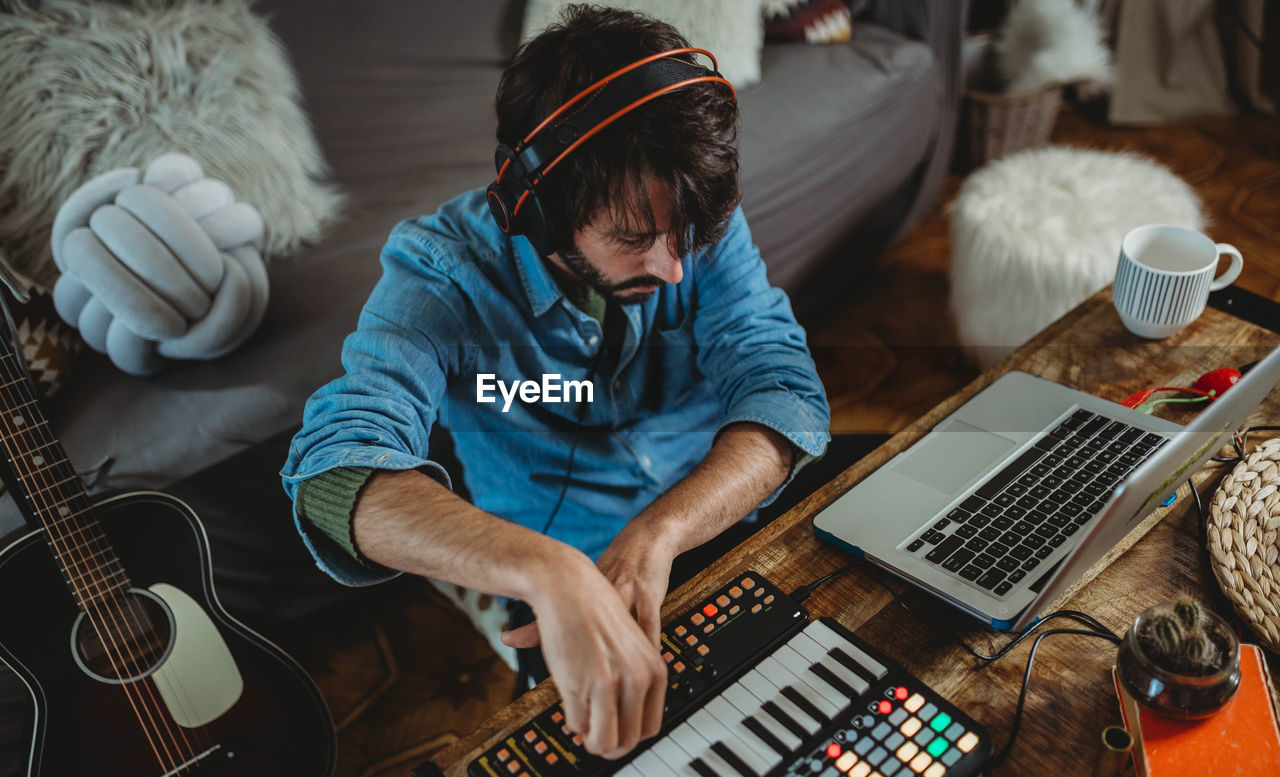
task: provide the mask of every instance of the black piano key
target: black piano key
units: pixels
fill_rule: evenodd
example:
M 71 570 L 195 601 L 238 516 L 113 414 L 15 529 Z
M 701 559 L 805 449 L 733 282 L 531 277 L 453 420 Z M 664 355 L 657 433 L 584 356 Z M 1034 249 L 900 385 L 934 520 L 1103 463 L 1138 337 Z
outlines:
M 874 685 L 879 679 L 870 670 L 838 647 L 830 649 L 829 653 L 832 657 L 867 681 L 869 685 Z
M 702 777 L 733 777 L 730 775 L 721 775 L 712 769 L 699 758 L 695 758 L 689 765 Z
M 730 748 L 722 742 L 717 742 L 712 744 L 712 750 L 718 755 L 730 766 L 737 771 L 744 777 L 760 777 L 757 772 L 751 768 Z
M 809 668 L 814 674 L 827 683 L 835 690 L 846 697 L 851 700 L 856 698 L 860 695 L 854 689 L 850 687 L 840 678 L 824 666 L 820 664 L 816 664 Z
M 798 723 L 775 703 L 772 701 L 766 701 L 761 706 L 761 710 L 765 712 L 802 740 L 807 739 L 809 735 L 805 728 Z
M 791 701 L 799 708 L 814 720 L 820 723 L 824 723 L 828 721 L 828 717 L 821 712 L 817 707 L 794 688 L 787 685 L 787 687 L 782 688 L 782 694 Z
M 787 747 L 771 733 L 767 727 L 766 727 L 753 717 L 749 716 L 743 722 L 744 726 L 753 733 L 772 749 L 780 755 L 786 757 L 792 755 L 791 750 Z

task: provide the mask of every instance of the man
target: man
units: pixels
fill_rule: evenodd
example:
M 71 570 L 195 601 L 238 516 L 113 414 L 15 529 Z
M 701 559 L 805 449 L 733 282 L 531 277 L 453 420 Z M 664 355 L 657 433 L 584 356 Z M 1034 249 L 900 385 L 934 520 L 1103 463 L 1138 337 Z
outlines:
M 798 466 L 825 450 L 830 409 L 784 293 L 770 287 L 738 204 L 735 98 L 730 87 L 710 76 L 643 102 L 576 147 L 538 180 L 536 196 L 556 239 L 540 253 L 527 238 L 506 235 L 483 190 L 461 195 L 431 215 L 395 227 L 382 256 L 384 271 L 343 351 L 345 374 L 312 396 L 282 474 L 304 539 L 324 570 L 348 585 L 371 584 L 402 571 L 528 602 L 537 622 L 502 635 L 513 648 L 539 645 L 565 702 L 567 722 L 593 753 L 616 759 L 659 729 L 667 674 L 658 653 L 659 614 L 673 560 L 769 502 Z M 512 149 L 574 96 L 622 67 L 689 44 L 668 25 L 623 11 L 573 7 L 563 20 L 521 48 L 503 76 L 496 99 L 499 142 Z M 451 431 L 473 504 L 453 494 L 445 470 L 428 458 L 428 432 L 437 421 Z

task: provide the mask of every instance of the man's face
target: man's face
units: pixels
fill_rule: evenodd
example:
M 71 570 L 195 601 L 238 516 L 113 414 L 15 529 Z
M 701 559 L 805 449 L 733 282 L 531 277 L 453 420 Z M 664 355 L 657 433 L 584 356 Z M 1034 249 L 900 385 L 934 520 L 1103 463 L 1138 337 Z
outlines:
M 645 302 L 661 285 L 678 283 L 682 279 L 683 270 L 669 230 L 670 216 L 670 197 L 662 186 L 650 181 L 648 185 L 648 196 L 654 212 L 656 233 L 638 232 L 620 217 L 605 212 L 573 234 L 574 247 L 551 255 L 550 260 L 555 267 L 594 288 L 607 298 L 622 304 L 637 304 Z

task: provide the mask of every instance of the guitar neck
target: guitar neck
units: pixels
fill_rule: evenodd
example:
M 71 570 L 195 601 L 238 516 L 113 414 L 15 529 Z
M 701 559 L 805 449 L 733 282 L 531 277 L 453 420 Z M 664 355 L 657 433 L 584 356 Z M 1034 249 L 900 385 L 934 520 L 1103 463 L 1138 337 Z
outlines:
M 94 516 L 83 485 L 41 411 L 21 360 L 6 337 L 0 337 L 0 438 L 15 499 L 43 530 L 45 538 L 79 606 L 83 609 L 108 600 L 130 587 L 130 582 L 115 552 Z

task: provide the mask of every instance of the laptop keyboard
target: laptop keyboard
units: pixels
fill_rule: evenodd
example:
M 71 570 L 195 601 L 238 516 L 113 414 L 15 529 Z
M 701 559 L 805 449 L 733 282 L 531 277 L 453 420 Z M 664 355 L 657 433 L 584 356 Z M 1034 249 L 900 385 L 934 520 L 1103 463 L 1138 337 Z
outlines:
M 1004 595 L 1102 510 L 1121 480 L 1166 442 L 1163 438 L 1080 408 L 1044 436 L 908 545 L 907 552 L 923 553 L 925 560 L 998 596 Z

